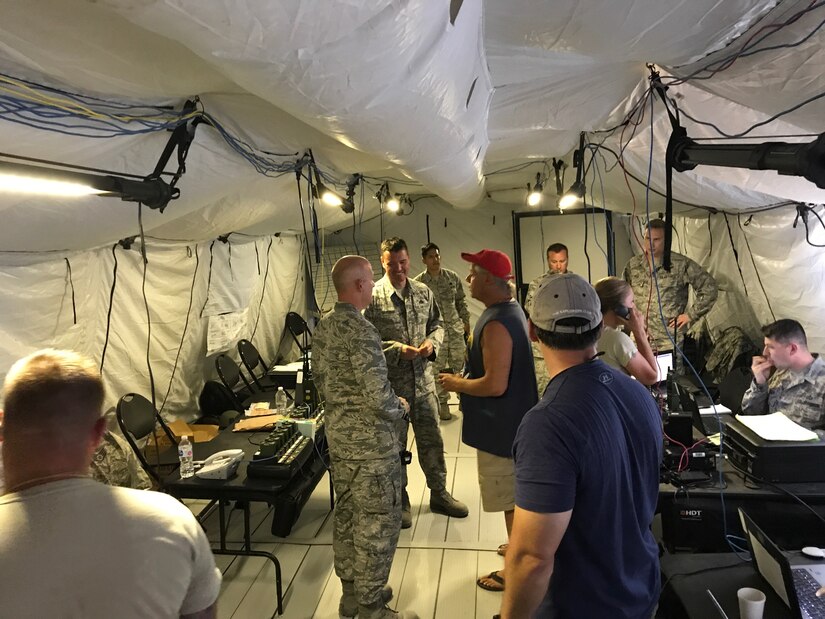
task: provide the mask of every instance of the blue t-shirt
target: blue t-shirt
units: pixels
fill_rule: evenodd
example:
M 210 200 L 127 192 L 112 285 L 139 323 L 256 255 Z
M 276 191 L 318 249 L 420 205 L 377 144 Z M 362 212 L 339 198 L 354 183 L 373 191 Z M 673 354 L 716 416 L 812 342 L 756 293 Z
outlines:
M 525 415 L 513 446 L 516 474 L 516 506 L 537 513 L 558 513 L 572 510 L 571 520 L 557 551 L 550 586 L 536 616 L 569 619 L 607 617 L 619 619 L 650 619 L 659 596 L 659 567 L 657 546 L 650 529 L 658 498 L 658 477 L 662 451 L 662 428 L 658 409 L 651 395 L 639 383 L 597 359 L 566 370 L 552 379 L 539 403 Z

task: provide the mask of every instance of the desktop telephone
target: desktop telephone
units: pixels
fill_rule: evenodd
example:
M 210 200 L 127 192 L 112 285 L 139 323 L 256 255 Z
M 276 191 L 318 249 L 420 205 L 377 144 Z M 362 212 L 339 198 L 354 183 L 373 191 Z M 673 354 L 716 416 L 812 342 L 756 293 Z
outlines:
M 238 467 L 244 456 L 243 450 L 239 449 L 230 449 L 217 452 L 208 457 L 203 463 L 200 469 L 195 472 L 196 476 L 205 479 L 214 479 L 225 480 L 235 475 Z

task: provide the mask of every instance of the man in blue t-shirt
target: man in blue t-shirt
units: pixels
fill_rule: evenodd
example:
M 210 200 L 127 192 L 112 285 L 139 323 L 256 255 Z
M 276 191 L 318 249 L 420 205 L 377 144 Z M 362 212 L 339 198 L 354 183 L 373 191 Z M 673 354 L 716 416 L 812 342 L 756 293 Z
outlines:
M 539 341 L 551 381 L 541 401 L 524 416 L 513 447 L 516 473 L 516 509 L 506 562 L 507 584 L 501 612 L 502 619 L 521 617 L 650 619 L 655 612 L 659 590 L 658 549 L 650 529 L 658 497 L 658 475 L 662 444 L 661 422 L 656 404 L 642 385 L 596 359 L 596 345 L 602 326 L 599 298 L 592 286 L 578 275 L 566 274 L 547 278 L 537 290 L 530 319 L 530 336 Z

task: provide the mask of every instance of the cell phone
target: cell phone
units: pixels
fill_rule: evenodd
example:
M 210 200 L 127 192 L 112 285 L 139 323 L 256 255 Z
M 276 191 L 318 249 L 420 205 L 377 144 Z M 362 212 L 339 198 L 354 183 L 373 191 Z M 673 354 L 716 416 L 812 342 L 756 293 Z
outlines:
M 439 369 L 439 373 L 449 374 L 453 374 L 455 373 L 453 369 L 451 368 L 444 368 L 440 370 Z
M 630 308 L 623 305 L 618 305 L 614 308 L 614 312 L 621 318 L 625 320 L 629 319 L 630 313 Z

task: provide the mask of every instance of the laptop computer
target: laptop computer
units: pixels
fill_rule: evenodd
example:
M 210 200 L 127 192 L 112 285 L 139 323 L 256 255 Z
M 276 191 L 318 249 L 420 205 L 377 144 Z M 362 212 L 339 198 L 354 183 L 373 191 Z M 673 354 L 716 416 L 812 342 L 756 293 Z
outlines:
M 686 413 L 690 414 L 695 428 L 701 432 L 704 436 L 710 436 L 720 433 L 724 428 L 726 422 L 733 418 L 729 415 L 722 414 L 716 415 L 702 415 L 696 398 L 696 394 L 683 388 L 679 388 L 679 398 L 682 410 Z
M 825 559 L 810 559 L 797 552 L 783 552 L 764 532 L 743 509 L 739 508 L 740 521 L 747 537 L 755 566 L 760 575 L 767 581 L 789 608 L 793 616 L 798 619 L 816 619 L 825 618 L 825 598 L 816 597 L 816 591 L 825 584 Z
M 658 382 L 665 381 L 668 377 L 668 373 L 673 370 L 673 364 L 674 358 L 672 350 L 665 352 L 661 352 L 656 355 L 656 360 L 658 367 Z

